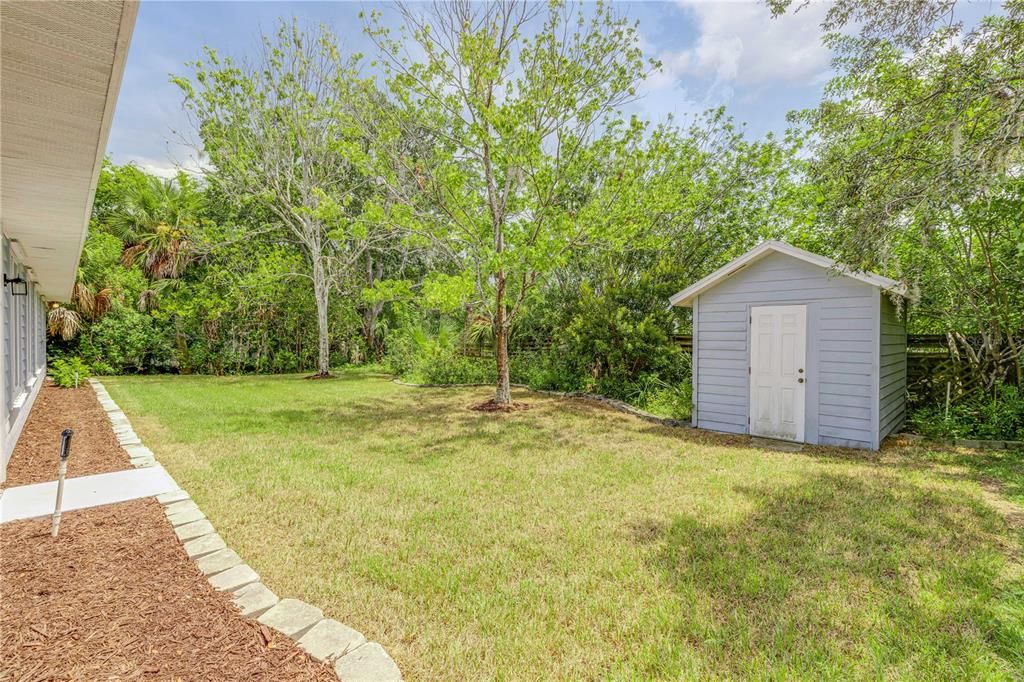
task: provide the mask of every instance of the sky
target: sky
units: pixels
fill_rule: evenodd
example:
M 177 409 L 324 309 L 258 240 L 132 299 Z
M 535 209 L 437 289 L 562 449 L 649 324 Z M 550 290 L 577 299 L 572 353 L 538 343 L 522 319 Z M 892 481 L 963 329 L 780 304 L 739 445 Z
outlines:
M 761 2 L 683 0 L 676 2 L 616 2 L 617 11 L 639 22 L 642 47 L 649 56 L 661 60 L 664 68 L 645 82 L 642 99 L 631 105 L 632 112 L 658 122 L 673 114 L 680 122 L 701 111 L 721 105 L 755 137 L 786 130 L 786 112 L 815 105 L 830 74 L 830 53 L 822 46 L 819 24 L 828 6 L 816 2 L 796 13 L 773 19 Z M 178 88 L 168 81 L 171 74 L 188 75 L 187 62 L 201 56 L 204 45 L 215 47 L 220 54 L 241 57 L 252 53 L 261 32 L 273 32 L 278 18 L 296 17 L 302 25 L 325 24 L 339 36 L 343 50 L 372 54 L 372 46 L 364 34 L 360 11 L 382 10 L 387 21 L 397 21 L 391 3 L 359 2 L 196 2 L 146 0 L 140 6 L 107 150 L 115 163 L 133 162 L 151 172 L 170 176 L 177 167 L 196 168 L 195 151 L 181 140 L 194 139 Z

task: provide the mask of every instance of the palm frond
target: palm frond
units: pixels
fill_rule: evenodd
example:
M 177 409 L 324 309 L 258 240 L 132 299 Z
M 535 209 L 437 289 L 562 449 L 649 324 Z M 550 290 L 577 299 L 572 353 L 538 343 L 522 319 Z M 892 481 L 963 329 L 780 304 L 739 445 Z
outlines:
M 47 316 L 47 325 L 48 331 L 51 336 L 60 336 L 66 341 L 71 341 L 81 328 L 81 319 L 77 312 L 53 302 Z
M 92 292 L 87 285 L 80 281 L 76 281 L 73 287 L 71 299 L 80 312 L 88 317 L 93 317 L 95 314 L 95 298 Z
M 111 288 L 104 288 L 93 294 L 93 314 L 95 318 L 103 317 L 111 308 L 113 301 L 113 292 Z

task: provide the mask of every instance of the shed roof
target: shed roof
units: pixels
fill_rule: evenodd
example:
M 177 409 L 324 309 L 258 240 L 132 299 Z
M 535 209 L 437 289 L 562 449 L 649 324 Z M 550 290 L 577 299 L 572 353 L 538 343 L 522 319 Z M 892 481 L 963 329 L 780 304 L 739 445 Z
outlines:
M 705 291 L 717 285 L 735 273 L 773 253 L 781 253 L 868 284 L 904 297 L 908 295 L 906 286 L 898 281 L 870 272 L 854 271 L 830 258 L 801 249 L 785 242 L 772 240 L 764 242 L 685 289 L 672 296 L 669 303 L 673 306 L 690 306 L 694 298 Z

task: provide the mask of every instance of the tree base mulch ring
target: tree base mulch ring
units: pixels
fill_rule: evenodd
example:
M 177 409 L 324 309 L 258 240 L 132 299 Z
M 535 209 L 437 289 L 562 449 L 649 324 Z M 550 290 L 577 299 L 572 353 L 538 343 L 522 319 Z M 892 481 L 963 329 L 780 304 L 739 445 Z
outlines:
M 482 403 L 470 406 L 470 409 L 475 411 L 495 413 L 508 413 L 526 410 L 531 406 L 527 403 L 518 402 L 506 403 L 497 403 L 492 398 Z
M 167 680 L 291 680 L 338 681 L 331 668 L 312 659 L 286 636 L 240 616 L 227 594 L 215 591 L 180 546 L 159 504 L 152 498 L 64 514 L 57 540 L 49 537 L 49 518 L 0 525 L 0 668 L 3 679 L 61 680 L 140 679 Z
M 4 486 L 10 487 L 55 480 L 57 476 L 61 433 L 66 427 L 74 430 L 68 464 L 67 477 L 72 477 L 132 469 L 130 459 L 115 437 L 107 414 L 99 403 L 94 390 L 87 383 L 75 388 L 60 388 L 47 380 L 40 390 L 11 457 Z
M 319 373 L 316 373 L 311 375 L 305 376 L 304 379 L 309 380 L 319 380 L 336 379 L 338 376 L 330 373 L 323 374 Z

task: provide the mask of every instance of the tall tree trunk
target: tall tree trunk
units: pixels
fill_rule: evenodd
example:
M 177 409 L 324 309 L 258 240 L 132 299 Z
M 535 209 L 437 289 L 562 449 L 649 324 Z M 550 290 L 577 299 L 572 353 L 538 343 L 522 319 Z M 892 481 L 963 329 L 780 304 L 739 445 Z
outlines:
M 496 279 L 495 345 L 497 376 L 496 392 L 494 402 L 500 405 L 510 405 L 512 402 L 510 390 L 508 351 L 508 324 L 506 315 L 505 294 L 505 276 L 503 272 L 499 272 Z
M 330 369 L 328 315 L 329 292 L 320 252 L 313 252 L 312 266 L 313 272 L 314 293 L 317 311 L 318 339 L 318 363 L 316 376 L 323 377 L 329 376 Z
M 362 332 L 369 356 L 378 361 L 381 356 L 381 345 L 376 336 L 376 323 L 384 307 L 384 303 L 368 303 L 362 313 Z M 367 252 L 366 257 L 367 266 L 366 271 L 368 284 L 371 287 L 383 277 L 383 262 L 374 263 L 372 252 Z
M 188 345 L 181 331 L 181 325 L 179 316 L 175 315 L 174 319 L 175 343 L 178 359 L 179 374 L 191 374 L 192 370 Z

